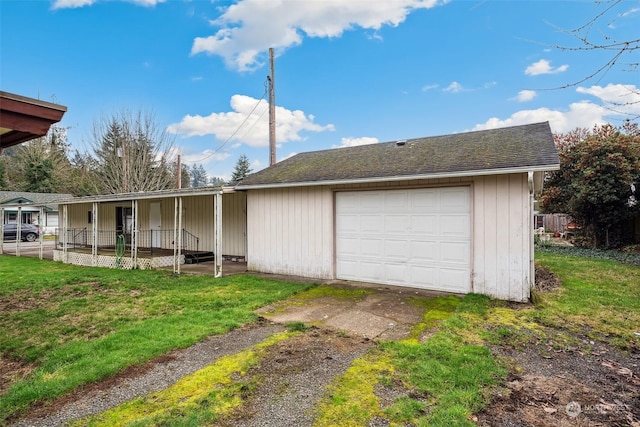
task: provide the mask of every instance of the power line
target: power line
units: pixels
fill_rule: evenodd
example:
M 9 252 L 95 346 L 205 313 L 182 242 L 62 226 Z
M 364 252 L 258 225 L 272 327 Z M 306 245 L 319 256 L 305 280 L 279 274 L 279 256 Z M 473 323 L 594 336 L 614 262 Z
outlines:
M 203 161 L 213 156 L 219 152 L 240 130 L 248 120 L 255 111 L 263 99 L 266 97 L 268 90 L 267 82 L 265 80 L 265 90 L 262 96 L 257 102 L 250 112 L 243 121 L 238 127 L 218 148 L 208 155 L 202 158 L 197 160 L 187 161 L 183 160 L 183 163 L 198 163 Z M 255 122 L 249 129 L 249 130 L 255 126 Z M 259 118 L 265 113 L 263 112 Z

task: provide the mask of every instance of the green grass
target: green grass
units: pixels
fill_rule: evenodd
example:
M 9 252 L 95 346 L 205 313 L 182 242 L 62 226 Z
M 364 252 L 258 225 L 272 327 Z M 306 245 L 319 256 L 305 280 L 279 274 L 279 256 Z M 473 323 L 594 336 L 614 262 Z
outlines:
M 344 375 L 336 379 L 327 392 L 318 408 L 318 417 L 315 426 L 367 426 L 374 417 L 388 420 L 391 425 L 416 425 L 443 426 L 474 425 L 470 420 L 472 414 L 483 407 L 489 399 L 491 387 L 499 383 L 507 374 L 501 363 L 495 359 L 490 350 L 480 344 L 468 343 L 470 335 L 480 342 L 479 332 L 484 321 L 489 319 L 494 302 L 484 296 L 468 295 L 463 299 L 453 296 L 411 301 L 414 305 L 425 308 L 424 321 L 418 325 L 419 333 L 427 327 L 440 327 L 426 342 L 419 342 L 414 331 L 408 339 L 396 342 L 391 341 L 385 342 L 354 362 Z M 383 409 L 375 390 L 380 387 L 400 388 L 406 390 L 389 406 Z
M 84 384 L 105 378 L 129 366 L 143 363 L 175 348 L 184 348 L 212 334 L 219 334 L 257 319 L 254 309 L 306 289 L 310 286 L 263 279 L 250 276 L 235 276 L 219 279 L 208 276 L 177 276 L 161 271 L 126 271 L 97 268 L 85 268 L 29 258 L 0 256 L 0 310 L 0 356 L 36 366 L 29 375 L 14 382 L 7 392 L 0 397 L 0 421 L 21 413 L 34 403 L 53 399 Z
M 500 382 L 507 374 L 500 362 L 495 359 L 490 350 L 482 345 L 469 343 L 469 334 L 475 335 L 479 330 L 479 326 L 489 313 L 492 303 L 490 299 L 482 296 L 469 294 L 461 302 L 453 304 L 453 300 L 445 301 L 438 305 L 449 311 L 453 306 L 457 309 L 446 318 L 441 318 L 440 331 L 423 343 L 416 343 L 411 340 L 384 343 L 383 347 L 391 356 L 392 363 L 396 371 L 395 375 L 401 380 L 405 388 L 412 391 L 409 396 L 399 398 L 393 405 L 384 411 L 392 423 L 415 425 L 448 426 L 474 425 L 470 420 L 471 415 L 483 407 L 489 399 L 491 387 Z
M 541 252 L 536 254 L 539 263 L 553 272 L 562 280 L 562 286 L 555 292 L 541 295 L 537 310 L 531 313 L 534 319 L 545 324 L 555 326 L 586 334 L 593 338 L 607 341 L 623 349 L 640 348 L 640 338 L 634 332 L 639 332 L 640 318 L 640 268 L 604 259 L 586 258 Z

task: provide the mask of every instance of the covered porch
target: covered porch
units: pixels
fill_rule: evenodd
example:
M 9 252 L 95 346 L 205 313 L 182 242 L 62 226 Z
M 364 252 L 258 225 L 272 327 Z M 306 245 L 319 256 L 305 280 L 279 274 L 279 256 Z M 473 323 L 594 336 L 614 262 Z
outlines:
M 242 261 L 246 260 L 246 196 L 227 187 L 208 187 L 204 188 L 95 196 L 60 201 L 60 227 L 53 255 L 54 260 L 78 265 L 128 269 L 170 268 L 178 275 L 187 264 L 206 264 L 214 276 L 221 277 L 224 259 Z

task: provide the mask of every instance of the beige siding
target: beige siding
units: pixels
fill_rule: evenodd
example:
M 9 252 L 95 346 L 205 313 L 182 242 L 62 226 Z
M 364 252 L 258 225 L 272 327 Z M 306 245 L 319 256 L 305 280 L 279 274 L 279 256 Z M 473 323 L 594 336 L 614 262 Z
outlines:
M 222 212 L 222 227 L 223 231 L 222 238 L 222 245 L 223 255 L 246 257 L 247 253 L 247 202 L 246 193 L 242 192 L 236 193 L 228 193 L 223 195 Z
M 333 213 L 333 193 L 328 187 L 309 187 L 305 188 L 277 189 L 248 192 L 247 199 L 248 267 L 251 270 L 316 278 L 334 278 Z
M 214 251 L 215 243 L 214 196 L 210 195 L 182 197 L 182 228 L 199 238 L 198 249 L 204 251 Z M 246 193 L 228 193 L 223 195 L 223 255 L 246 257 Z M 151 243 L 148 231 L 150 227 L 150 207 L 152 203 L 160 203 L 161 227 L 161 248 L 173 249 L 173 237 L 175 210 L 175 197 L 168 197 L 160 199 L 146 199 L 138 201 L 138 229 L 141 230 L 138 243 L 139 247 L 149 247 Z M 114 240 L 114 235 L 108 232 L 114 231 L 116 222 L 115 216 L 116 206 L 129 207 L 133 206 L 129 200 L 115 203 L 99 203 L 98 208 L 98 230 L 106 233 L 100 233 L 99 245 L 109 244 L 106 239 Z M 85 230 L 91 245 L 91 234 L 95 223 L 88 223 L 88 212 L 92 211 L 93 203 L 68 205 L 69 229 Z M 64 224 L 60 223 L 60 229 Z
M 473 276 L 474 292 L 488 295 L 496 298 L 523 301 L 529 298 L 530 278 L 529 263 L 530 259 L 529 248 L 532 230 L 530 203 L 526 173 L 494 176 L 478 177 L 474 178 L 474 271 Z
M 251 270 L 326 279 L 335 278 L 334 259 L 334 191 L 455 185 L 472 185 L 472 291 L 498 298 L 523 301 L 529 297 L 530 277 L 529 263 L 530 259 L 529 249 L 532 228 L 527 174 L 512 174 L 459 178 L 341 185 L 332 187 L 315 187 L 261 190 L 249 190 L 248 195 L 248 265 Z

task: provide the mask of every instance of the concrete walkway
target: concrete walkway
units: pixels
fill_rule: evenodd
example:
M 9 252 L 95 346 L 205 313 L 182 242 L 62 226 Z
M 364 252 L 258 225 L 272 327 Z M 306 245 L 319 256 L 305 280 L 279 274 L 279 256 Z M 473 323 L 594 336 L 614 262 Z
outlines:
M 278 323 L 301 322 L 308 324 L 327 327 L 371 339 L 397 340 L 407 338 L 415 325 L 423 320 L 425 309 L 418 304 L 420 300 L 448 294 L 417 289 L 360 283 L 340 281 L 334 281 L 323 285 L 336 290 L 335 296 L 326 296 L 308 299 L 304 294 L 260 308 L 257 313 L 271 321 Z M 351 295 L 346 298 L 340 294 Z M 326 294 L 332 294 L 330 289 Z M 346 294 L 339 291 L 346 290 Z

